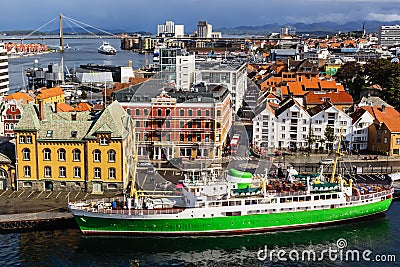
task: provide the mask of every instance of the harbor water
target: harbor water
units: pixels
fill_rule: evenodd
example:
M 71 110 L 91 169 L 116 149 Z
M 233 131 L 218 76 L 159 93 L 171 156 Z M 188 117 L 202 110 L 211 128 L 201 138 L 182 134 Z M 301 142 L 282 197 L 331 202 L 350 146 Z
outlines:
M 10 93 L 24 87 L 24 78 L 25 80 L 25 85 L 28 83 L 23 70 L 34 67 L 34 61 L 38 59 L 38 67 L 47 68 L 50 63 L 61 63 L 63 58 L 64 64 L 64 68 L 70 69 L 79 67 L 80 65 L 92 63 L 96 64 L 128 66 L 128 61 L 131 61 L 133 69 L 137 69 L 141 67 L 152 63 L 152 55 L 146 55 L 120 49 L 120 39 L 106 39 L 117 51 L 117 55 L 105 55 L 97 52 L 98 47 L 102 44 L 103 40 L 99 39 L 65 39 L 64 42 L 69 46 L 63 53 L 59 52 L 50 53 L 9 59 L 9 67 Z M 57 47 L 59 40 L 45 40 L 44 44 L 48 45 L 50 47 Z
M 398 244 L 398 239 L 400 235 L 400 202 L 394 202 L 386 215 L 341 225 L 294 231 L 236 236 L 168 238 L 160 237 L 85 237 L 76 229 L 4 234 L 0 235 L 0 266 L 46 266 L 50 267 L 73 266 L 118 266 L 122 267 L 141 266 L 315 266 L 375 266 L 400 266 L 400 248 Z M 287 252 L 279 261 L 276 252 L 271 258 L 269 253 L 273 250 Z M 308 255 L 301 259 L 302 253 L 311 251 L 315 253 L 317 257 L 308 259 Z M 359 260 L 349 255 L 357 252 L 359 256 Z M 364 252 L 368 252 L 368 257 L 363 259 Z M 332 255 L 327 254 L 329 250 L 333 251 Z M 387 261 L 376 261 L 378 259 Z

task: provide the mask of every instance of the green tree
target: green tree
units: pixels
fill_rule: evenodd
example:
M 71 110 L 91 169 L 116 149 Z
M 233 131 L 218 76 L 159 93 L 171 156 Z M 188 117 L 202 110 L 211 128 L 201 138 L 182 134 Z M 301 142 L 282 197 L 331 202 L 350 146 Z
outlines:
M 308 146 L 308 152 L 311 152 L 312 145 L 316 142 L 316 138 L 313 132 L 313 130 L 311 126 L 310 129 L 309 134 L 306 139 Z
M 356 63 L 357 62 L 346 62 L 342 67 L 338 69 L 337 73 L 334 76 L 336 80 L 342 83 L 345 87 L 349 89 L 349 93 L 352 95 L 353 99 L 359 99 L 360 93 L 363 89 L 365 85 L 365 80 L 363 76 L 363 69 L 361 65 Z
M 332 127 L 328 126 L 327 126 L 324 133 L 325 139 L 325 140 L 328 144 L 330 150 L 334 149 L 333 148 L 333 143 L 335 140 L 334 129 Z

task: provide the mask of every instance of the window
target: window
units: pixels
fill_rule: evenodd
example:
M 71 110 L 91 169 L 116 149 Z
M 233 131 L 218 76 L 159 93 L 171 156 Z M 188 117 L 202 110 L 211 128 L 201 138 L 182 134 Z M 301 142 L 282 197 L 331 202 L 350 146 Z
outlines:
M 184 116 L 184 109 L 181 109 L 180 112 L 180 116 Z
M 80 161 L 81 159 L 81 153 L 79 149 L 74 149 L 73 152 L 73 161 Z
M 217 110 L 217 116 L 220 117 L 221 115 L 221 110 Z
M 100 179 L 101 177 L 101 169 L 99 168 L 94 168 L 94 178 Z
M 108 145 L 109 143 L 109 142 L 108 138 L 103 137 L 101 138 L 100 139 L 100 145 Z
M 210 116 L 210 111 L 208 110 L 206 110 L 206 116 Z
M 23 160 L 29 161 L 30 159 L 30 149 L 26 148 L 22 150 L 23 154 Z
M 191 116 L 189 117 L 193 116 L 192 111 L 193 110 L 188 110 L 188 116 Z
M 394 154 L 398 155 L 399 153 L 399 149 L 393 149 L 393 154 Z
M 388 142 L 388 138 L 386 137 L 384 137 L 384 143 L 386 144 Z
M 180 134 L 180 141 L 184 141 L 184 134 Z
M 62 149 L 62 148 L 58 150 L 58 160 L 61 161 L 65 161 L 66 159 L 66 153 L 65 149 Z
M 94 150 L 93 154 L 93 158 L 94 162 L 101 162 L 101 154 L 100 150 L 96 150 L 98 149 Z
M 60 167 L 59 168 L 59 177 L 66 177 L 66 167 L 62 167 L 64 166 Z
M 46 137 L 52 137 L 53 135 L 53 131 L 52 130 L 48 130 L 46 134 Z
M 76 138 L 77 134 L 77 131 L 71 131 L 71 136 L 72 138 Z
M 202 114 L 201 110 L 199 110 L 201 109 L 197 110 L 197 116 L 201 116 Z
M 20 144 L 26 143 L 25 142 L 25 137 L 24 136 L 20 136 L 19 140 Z
M 184 121 L 180 121 L 180 128 L 184 128 Z
M 44 176 L 47 177 L 51 177 L 51 167 L 49 166 L 45 166 L 44 169 Z
M 32 182 L 23 182 L 23 187 L 26 187 L 31 188 L 32 186 Z
M 400 138 L 396 138 L 396 144 L 399 145 L 400 143 Z
M 170 128 L 170 122 L 171 121 L 167 120 L 165 122 L 165 128 Z
M 116 179 L 116 169 L 114 168 L 109 168 L 108 171 L 108 178 L 111 179 Z
M 26 136 L 26 141 L 25 139 L 26 143 L 31 144 L 32 142 L 32 137 L 30 136 Z
M 166 116 L 169 116 L 170 114 L 170 109 L 166 109 Z
M 51 150 L 47 148 L 43 150 L 43 156 L 44 160 L 51 160 Z
M 109 150 L 108 153 L 108 162 L 115 162 L 116 160 L 116 152 L 113 150 Z
M 160 116 L 162 116 L 162 110 L 160 109 L 157 110 L 157 115 Z
M 144 115 L 146 115 L 147 117 L 148 113 L 148 109 L 144 109 Z
M 76 178 L 80 178 L 81 176 L 81 168 L 79 167 L 74 167 L 74 177 Z
M 140 115 L 140 110 L 137 108 L 135 111 L 136 116 L 137 115 Z
M 25 166 L 23 167 L 24 173 L 24 177 L 30 177 L 31 175 L 31 167 L 29 166 Z
M 140 127 L 140 121 L 136 121 L 136 127 Z

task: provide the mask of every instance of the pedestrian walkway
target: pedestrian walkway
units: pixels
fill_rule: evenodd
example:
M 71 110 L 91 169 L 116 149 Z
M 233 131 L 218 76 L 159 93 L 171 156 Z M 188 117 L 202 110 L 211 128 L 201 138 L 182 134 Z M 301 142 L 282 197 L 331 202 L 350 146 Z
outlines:
M 248 160 L 246 161 L 253 160 L 251 157 L 247 157 L 243 156 L 244 157 L 236 156 L 238 157 L 234 156 L 236 157 L 231 157 L 231 160 L 238 160 L 243 161 Z

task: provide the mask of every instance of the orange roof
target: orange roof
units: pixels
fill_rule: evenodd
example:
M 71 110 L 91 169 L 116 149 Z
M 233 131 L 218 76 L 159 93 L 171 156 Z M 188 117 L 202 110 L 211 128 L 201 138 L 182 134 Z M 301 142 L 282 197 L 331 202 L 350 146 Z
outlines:
M 138 78 L 133 77 L 129 78 L 129 82 L 132 86 L 133 85 L 147 81 L 149 78 Z
M 18 100 L 22 99 L 24 104 L 34 100 L 33 98 L 26 93 L 22 92 L 17 92 L 12 94 L 11 94 L 5 97 L 4 100 L 12 100 L 10 99 Z
M 57 106 L 57 112 L 69 112 L 74 110 L 71 106 L 65 103 L 61 102 L 62 103 L 58 103 Z
M 400 114 L 397 110 L 392 107 L 385 107 L 385 111 L 383 113 L 382 107 L 376 107 L 364 106 L 360 108 L 367 110 L 378 122 L 381 122 L 385 124 L 391 132 L 400 132 Z
M 335 92 L 315 91 L 310 91 L 305 97 L 305 101 L 308 105 L 321 104 L 327 100 L 329 99 L 330 102 L 335 105 L 338 104 L 353 104 L 353 100 L 352 96 L 348 93 L 344 91 Z
M 61 87 L 56 87 L 52 88 L 46 89 L 41 89 L 38 93 L 37 97 L 39 97 L 43 99 L 50 98 L 56 96 L 63 95 L 64 93 Z
M 92 110 L 92 106 L 85 102 L 80 102 L 75 108 L 74 110 L 77 111 L 90 111 Z

